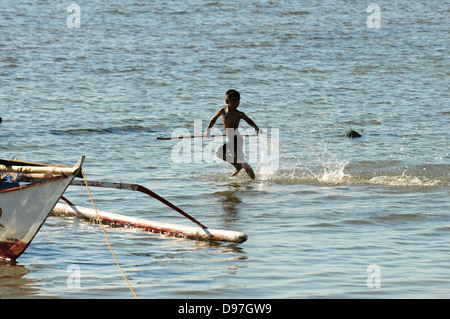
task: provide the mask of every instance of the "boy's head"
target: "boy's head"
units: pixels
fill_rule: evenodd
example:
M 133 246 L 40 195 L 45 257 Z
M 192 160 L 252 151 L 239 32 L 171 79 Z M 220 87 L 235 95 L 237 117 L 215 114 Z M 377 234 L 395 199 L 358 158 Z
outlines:
M 231 89 L 227 91 L 225 95 L 226 96 L 226 100 L 225 101 L 228 106 L 234 109 L 235 109 L 239 106 L 240 98 L 240 94 L 237 90 Z
M 237 90 L 231 89 L 227 91 L 226 94 L 225 93 L 227 99 L 234 97 L 238 99 L 240 99 L 240 94 Z

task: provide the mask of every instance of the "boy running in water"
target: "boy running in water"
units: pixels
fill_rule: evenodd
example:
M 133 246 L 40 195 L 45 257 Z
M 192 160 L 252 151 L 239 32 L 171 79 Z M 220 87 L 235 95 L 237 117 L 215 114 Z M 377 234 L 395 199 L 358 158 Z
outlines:
M 251 167 L 244 161 L 243 148 L 243 138 L 240 134 L 238 128 L 240 120 L 243 119 L 259 133 L 262 132 L 256 124 L 243 112 L 237 110 L 240 103 L 240 94 L 238 91 L 231 89 L 226 92 L 226 101 L 227 106 L 222 108 L 212 117 L 206 130 L 204 136 L 208 138 L 210 137 L 210 130 L 214 125 L 219 116 L 222 116 L 224 128 L 226 129 L 227 142 L 215 152 L 216 156 L 232 164 L 235 168 L 235 170 L 231 176 L 235 177 L 243 168 L 251 179 L 255 179 L 255 175 Z

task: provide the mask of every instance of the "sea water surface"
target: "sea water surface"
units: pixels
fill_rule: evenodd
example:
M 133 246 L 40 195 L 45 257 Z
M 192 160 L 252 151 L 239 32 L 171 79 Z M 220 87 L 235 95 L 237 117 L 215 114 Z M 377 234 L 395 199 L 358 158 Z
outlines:
M 91 180 L 139 183 L 174 203 L 209 227 L 246 232 L 248 240 L 241 244 L 197 241 L 152 234 L 129 228 L 106 228 L 108 240 L 133 290 L 139 298 L 450 298 L 449 101 L 449 1 L 159 1 L 119 0 L 107 1 L 3 1 L 0 16 L 0 123 L 1 158 L 72 165 L 85 154 L 84 174 Z M 68 217 L 50 216 L 24 254 L 14 263 L 0 263 L 0 298 L 134 298 L 113 258 L 99 225 Z M 264 154 L 245 153 L 258 177 L 250 182 L 244 172 L 231 179 L 232 165 L 214 162 L 214 140 L 190 140 L 191 150 L 178 140 L 164 141 L 155 139 L 181 130 L 190 134 L 201 133 L 217 110 L 224 106 L 225 92 L 232 87 L 242 92 L 240 108 L 265 131 L 270 152 Z M 137 192 L 98 188 L 90 190 L 97 209 L 169 223 L 193 225 L 189 220 L 150 197 Z M 77 205 L 92 208 L 86 188 L 70 186 L 65 196 Z M 362 134 L 361 139 L 341 137 L 352 128 Z M 251 133 L 245 121 L 240 127 Z M 220 118 L 215 127 L 222 130 Z

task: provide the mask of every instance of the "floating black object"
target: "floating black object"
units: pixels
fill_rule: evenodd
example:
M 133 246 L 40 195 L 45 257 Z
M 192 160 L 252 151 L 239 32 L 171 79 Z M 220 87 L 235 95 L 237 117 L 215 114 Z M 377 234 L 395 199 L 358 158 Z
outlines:
M 357 132 L 353 130 L 351 130 L 343 136 L 348 137 L 354 138 L 357 137 L 361 137 L 362 135 Z

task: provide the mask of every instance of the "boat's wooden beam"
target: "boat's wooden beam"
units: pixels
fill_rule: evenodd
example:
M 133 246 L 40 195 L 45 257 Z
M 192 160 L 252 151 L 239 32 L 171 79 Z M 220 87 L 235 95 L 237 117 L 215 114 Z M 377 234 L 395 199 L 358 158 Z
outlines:
M 73 180 L 71 185 L 82 186 L 95 187 L 112 188 L 124 190 L 128 190 L 137 191 L 153 197 L 192 221 L 198 225 L 203 228 L 207 228 L 207 227 L 190 215 L 172 203 L 142 185 L 130 183 L 116 182 L 99 181 Z
M 77 176 L 79 173 L 82 165 L 84 161 L 84 156 L 82 156 L 79 161 L 76 165 L 72 167 L 60 166 L 36 166 L 18 165 L 14 165 L 11 163 L 12 165 L 1 165 L 0 163 L 0 172 L 9 173 L 14 173 L 23 174 L 30 177 L 42 178 L 46 177 L 59 176 Z

